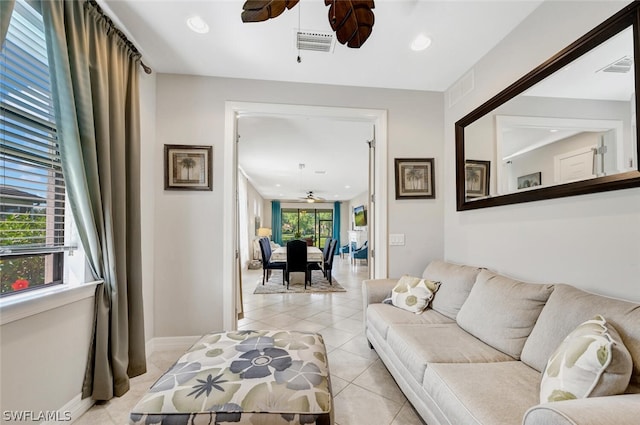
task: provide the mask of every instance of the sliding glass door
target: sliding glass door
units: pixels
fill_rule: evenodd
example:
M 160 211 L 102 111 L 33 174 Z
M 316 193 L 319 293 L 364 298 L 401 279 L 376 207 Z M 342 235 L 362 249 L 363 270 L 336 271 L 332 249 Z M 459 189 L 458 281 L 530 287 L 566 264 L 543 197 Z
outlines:
M 333 209 L 288 209 L 282 208 L 282 239 L 283 245 L 294 239 L 305 239 L 311 242 L 312 245 L 322 248 L 327 238 L 332 236 L 333 228 Z

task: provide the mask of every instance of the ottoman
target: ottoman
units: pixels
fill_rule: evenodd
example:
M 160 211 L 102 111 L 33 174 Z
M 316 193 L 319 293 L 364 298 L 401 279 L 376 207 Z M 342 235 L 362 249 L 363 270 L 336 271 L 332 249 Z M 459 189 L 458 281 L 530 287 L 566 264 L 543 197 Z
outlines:
M 332 394 L 325 346 L 321 335 L 314 333 L 279 330 L 256 330 L 212 333 L 205 335 L 198 341 L 165 373 L 159 378 L 131 411 L 129 424 L 134 425 L 173 425 L 226 424 L 329 425 L 333 424 Z

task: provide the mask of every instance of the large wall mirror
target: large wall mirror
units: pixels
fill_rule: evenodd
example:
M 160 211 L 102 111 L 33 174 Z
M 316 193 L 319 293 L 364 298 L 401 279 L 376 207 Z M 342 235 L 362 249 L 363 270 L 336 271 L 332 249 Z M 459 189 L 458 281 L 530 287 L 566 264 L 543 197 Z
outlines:
M 541 65 L 456 123 L 457 210 L 465 210 L 584 194 L 640 186 L 640 169 L 638 163 L 640 152 L 636 128 L 638 105 L 637 93 L 640 79 L 640 69 L 634 58 L 640 58 L 639 36 L 640 10 L 639 2 L 634 2 Z

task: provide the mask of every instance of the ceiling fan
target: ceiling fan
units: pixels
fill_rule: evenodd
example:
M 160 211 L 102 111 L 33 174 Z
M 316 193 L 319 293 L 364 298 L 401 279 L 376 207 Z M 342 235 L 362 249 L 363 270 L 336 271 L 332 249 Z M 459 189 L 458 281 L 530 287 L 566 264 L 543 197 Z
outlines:
M 372 10 L 375 6 L 373 0 L 324 0 L 325 5 L 329 7 L 328 16 L 330 24 L 339 42 L 353 48 L 360 48 L 370 36 L 374 22 L 374 14 Z M 278 16 L 288 9 L 292 8 L 298 4 L 299 0 L 245 0 L 241 17 L 243 22 L 261 22 Z
M 320 202 L 324 201 L 324 198 L 319 197 L 315 195 L 314 195 L 313 191 L 308 191 L 306 196 L 304 197 L 298 198 L 305 201 L 309 203 Z

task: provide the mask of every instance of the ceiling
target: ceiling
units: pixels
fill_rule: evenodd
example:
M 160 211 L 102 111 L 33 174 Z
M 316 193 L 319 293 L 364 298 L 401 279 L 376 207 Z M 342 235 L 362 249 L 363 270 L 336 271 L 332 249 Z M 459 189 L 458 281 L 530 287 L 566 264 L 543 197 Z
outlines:
M 330 53 L 302 51 L 300 63 L 294 41 L 296 29 L 332 33 L 324 0 L 301 0 L 297 6 L 274 19 L 258 23 L 243 23 L 240 18 L 243 0 L 188 1 L 146 0 L 100 0 L 100 4 L 143 53 L 143 61 L 157 73 L 169 73 L 323 84 L 431 91 L 445 91 L 540 4 L 542 0 L 529 1 L 497 0 L 486 1 L 376 0 L 374 9 L 375 21 L 372 34 L 360 49 L 352 49 L 337 43 Z M 364 141 L 371 138 L 371 128 L 361 122 L 339 122 L 287 117 L 266 116 L 242 119 L 239 126 L 245 146 L 240 150 L 239 163 L 264 198 L 298 199 L 310 190 L 329 200 L 347 200 L 366 190 L 368 158 Z M 211 29 L 207 34 L 196 34 L 186 26 L 186 20 L 195 15 L 201 16 Z M 411 42 L 420 33 L 432 39 L 431 47 L 416 53 L 410 49 Z M 341 151 L 339 156 L 326 153 Z M 306 164 L 304 169 L 297 168 L 300 163 Z
M 314 195 L 327 201 L 348 200 L 363 194 L 367 189 L 368 157 L 368 146 L 367 141 L 373 139 L 373 123 L 367 122 L 321 117 L 261 116 L 240 117 L 238 125 L 240 140 L 238 147 L 239 164 L 257 191 L 266 199 L 279 199 L 285 201 L 300 201 L 308 191 L 313 191 Z

